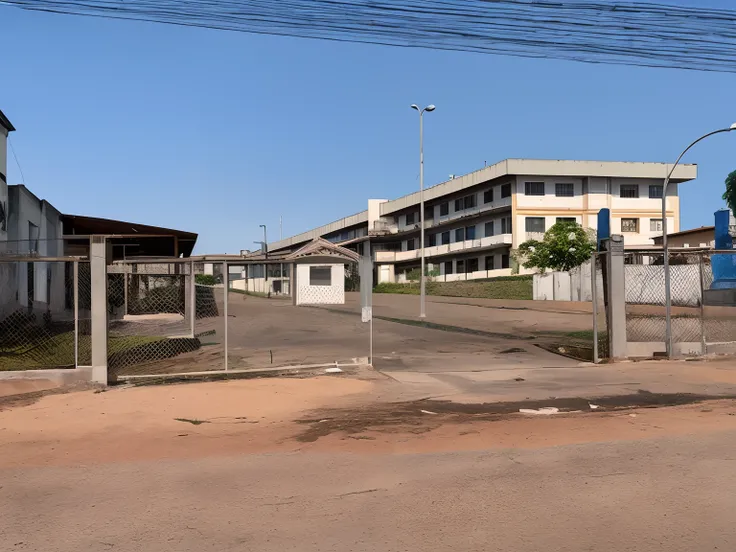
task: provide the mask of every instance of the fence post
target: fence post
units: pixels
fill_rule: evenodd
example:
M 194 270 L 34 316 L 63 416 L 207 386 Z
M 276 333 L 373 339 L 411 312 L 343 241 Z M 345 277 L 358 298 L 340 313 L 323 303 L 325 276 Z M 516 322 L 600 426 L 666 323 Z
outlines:
M 223 275 L 222 275 L 224 295 L 224 350 L 225 354 L 224 363 L 224 367 L 225 371 L 228 371 L 228 300 L 229 270 L 227 262 L 223 262 L 222 267 Z
M 128 292 L 129 282 L 128 267 L 127 263 L 123 263 L 124 275 L 124 310 L 123 312 L 124 316 L 129 314 L 128 307 Z
M 191 338 L 194 339 L 195 337 L 195 332 L 196 310 L 197 306 L 196 297 L 196 286 L 194 270 L 194 261 L 190 261 L 190 283 L 189 296 L 190 305 L 189 314 L 190 318 Z
M 598 314 L 597 291 L 597 256 L 594 252 L 591 258 L 591 271 L 592 275 L 591 282 L 592 306 L 593 320 L 593 363 L 595 364 L 599 363 L 598 338 Z
M 106 238 L 102 236 L 91 236 L 90 241 L 91 306 L 91 343 L 92 381 L 106 385 L 108 381 L 108 317 L 107 254 Z
M 622 235 L 612 235 L 606 242 L 607 247 L 606 256 L 608 272 L 608 302 L 607 309 L 609 344 L 609 358 L 613 360 L 627 358 L 627 336 L 625 302 L 625 276 L 624 253 L 624 241 Z
M 74 312 L 74 333 L 75 337 L 74 342 L 74 350 L 75 368 L 79 368 L 79 268 L 78 266 L 79 262 L 75 260 L 73 263 L 73 290 Z
M 699 267 L 700 289 L 701 293 L 700 298 L 700 318 L 701 340 L 701 355 L 707 355 L 707 347 L 705 325 L 704 294 L 705 289 L 704 276 L 704 253 L 699 253 Z

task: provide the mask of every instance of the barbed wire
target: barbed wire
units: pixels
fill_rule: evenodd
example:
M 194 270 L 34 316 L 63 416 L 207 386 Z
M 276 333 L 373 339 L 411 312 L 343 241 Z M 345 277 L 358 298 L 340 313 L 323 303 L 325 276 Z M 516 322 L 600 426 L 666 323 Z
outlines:
M 736 10 L 682 6 L 650 2 L 519 0 L 280 0 L 59 0 L 0 0 L 4 4 L 28 10 L 153 22 L 251 33 L 397 46 L 461 51 L 538 58 L 554 58 L 584 62 L 687 69 L 736 73 Z

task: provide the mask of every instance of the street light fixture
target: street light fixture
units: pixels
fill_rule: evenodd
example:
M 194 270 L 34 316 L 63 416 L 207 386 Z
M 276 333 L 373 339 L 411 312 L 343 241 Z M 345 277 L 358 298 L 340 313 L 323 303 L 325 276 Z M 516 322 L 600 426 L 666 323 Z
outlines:
M 703 140 L 713 135 L 730 132 L 736 130 L 736 122 L 729 127 L 710 132 L 693 141 L 679 156 L 664 180 L 662 195 L 662 219 L 663 241 L 663 255 L 664 265 L 665 287 L 666 324 L 665 333 L 665 340 L 666 354 L 668 358 L 672 358 L 673 350 L 671 319 L 671 301 L 670 278 L 670 272 L 668 250 L 668 236 L 666 207 L 667 189 L 671 178 L 676 168 L 686 153 L 694 146 Z
M 420 146 L 420 256 L 421 260 L 420 283 L 420 318 L 426 318 L 425 300 L 426 294 L 425 261 L 425 224 L 424 201 L 424 169 L 423 146 L 423 116 L 424 112 L 430 112 L 436 109 L 435 105 L 431 104 L 421 110 L 415 103 L 409 107 L 416 110 L 419 114 Z

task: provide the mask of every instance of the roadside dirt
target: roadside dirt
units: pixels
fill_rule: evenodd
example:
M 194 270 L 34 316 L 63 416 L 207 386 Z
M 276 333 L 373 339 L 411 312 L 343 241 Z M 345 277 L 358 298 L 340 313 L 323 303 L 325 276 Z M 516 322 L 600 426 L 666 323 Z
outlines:
M 310 379 L 272 379 L 203 383 L 56 394 L 41 397 L 31 404 L 19 403 L 0 412 L 0 468 L 111 463 L 145 460 L 192 458 L 272 452 L 306 452 L 393 453 L 404 454 L 445 451 L 543 447 L 586 442 L 641 439 L 736 429 L 736 401 L 729 398 L 713 401 L 702 395 L 667 395 L 642 392 L 628 396 L 595 399 L 600 409 L 591 412 L 588 399 L 529 401 L 521 403 L 461 404 L 443 401 L 397 401 L 396 384 L 384 379 L 357 379 L 342 377 L 321 377 Z M 518 415 L 518 408 L 536 408 L 550 406 L 581 412 L 542 416 Z

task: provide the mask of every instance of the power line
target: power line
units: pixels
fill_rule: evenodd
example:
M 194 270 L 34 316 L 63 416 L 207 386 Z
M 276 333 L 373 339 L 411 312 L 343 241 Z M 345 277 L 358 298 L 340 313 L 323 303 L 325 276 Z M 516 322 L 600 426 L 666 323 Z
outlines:
M 0 0 L 6 4 L 28 10 L 162 23 L 251 33 L 397 46 L 473 52 L 539 58 L 553 58 L 586 62 L 689 69 L 705 71 L 736 72 L 736 10 L 680 6 L 663 3 L 561 0 L 160 0 Z
M 25 178 L 22 168 L 20 164 L 13 145 L 12 141 L 8 135 L 8 144 L 9 144 L 16 164 L 19 170 L 23 184 L 27 184 Z

